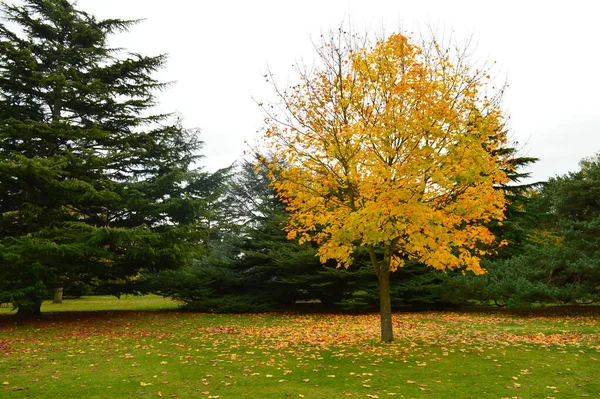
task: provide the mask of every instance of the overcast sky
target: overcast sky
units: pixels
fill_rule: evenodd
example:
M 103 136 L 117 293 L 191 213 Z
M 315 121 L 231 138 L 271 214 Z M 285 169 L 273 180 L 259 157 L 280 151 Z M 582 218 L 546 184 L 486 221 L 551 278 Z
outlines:
M 350 20 L 358 28 L 377 30 L 383 26 L 388 34 L 401 26 L 415 31 L 433 24 L 462 40 L 472 35 L 477 43 L 476 59 L 497 61 L 501 75 L 510 85 L 503 105 L 510 117 L 511 137 L 517 141 L 522 155 L 539 157 L 540 161 L 530 168 L 535 181 L 577 170 L 579 160 L 600 151 L 600 53 L 597 49 L 600 34 L 595 1 L 491 1 L 339 0 L 309 0 L 295 1 L 273 0 L 227 1 L 172 0 L 78 0 L 78 7 L 101 18 L 147 19 L 126 33 L 117 35 L 110 43 L 146 55 L 169 54 L 168 66 L 156 76 L 176 84 L 158 95 L 161 111 L 176 111 L 183 117 L 185 126 L 202 128 L 201 138 L 206 143 L 204 164 L 209 171 L 226 166 L 240 158 L 246 148 L 245 140 L 254 141 L 264 116 L 253 99 L 267 100 L 273 96 L 263 76 L 268 66 L 281 84 L 294 80 L 292 64 L 300 59 L 309 63 L 314 57 L 310 38 Z

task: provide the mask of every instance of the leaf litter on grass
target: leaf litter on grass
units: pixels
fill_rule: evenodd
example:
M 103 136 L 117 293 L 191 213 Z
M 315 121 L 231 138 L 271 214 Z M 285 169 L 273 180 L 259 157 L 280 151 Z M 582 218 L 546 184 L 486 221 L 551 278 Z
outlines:
M 551 350 L 550 354 L 564 357 L 567 352 L 589 363 L 598 358 L 600 338 L 597 327 L 600 320 L 596 317 L 557 318 L 553 317 L 526 317 L 477 313 L 427 313 L 394 314 L 395 344 L 379 344 L 379 315 L 258 314 L 245 316 L 193 314 L 188 313 L 120 314 L 96 321 L 92 318 L 84 322 L 53 320 L 47 323 L 14 324 L 0 329 L 0 366 L 7 365 L 0 390 L 35 389 L 46 390 L 69 379 L 79 382 L 70 389 L 81 392 L 101 385 L 115 392 L 132 392 L 134 383 L 146 393 L 150 387 L 156 396 L 159 391 L 162 396 L 198 394 L 227 398 L 251 388 L 265 393 L 290 391 L 294 396 L 318 397 L 325 390 L 345 396 L 378 397 L 436 392 L 444 384 L 464 384 L 472 379 L 474 386 L 500 385 L 507 390 L 546 390 L 545 386 L 559 386 L 550 382 L 539 387 L 529 387 L 526 379 L 539 370 L 557 368 L 556 364 L 540 362 L 517 367 L 531 350 Z M 482 376 L 475 372 L 449 373 L 448 368 L 465 368 L 455 362 L 488 362 L 490 370 L 498 370 L 497 375 L 483 375 L 489 381 L 481 383 Z M 590 386 L 591 382 L 579 380 L 579 386 Z M 97 382 L 98 375 L 104 376 L 108 381 Z M 511 376 L 499 371 L 512 368 Z M 91 379 L 85 383 L 76 380 L 83 377 Z

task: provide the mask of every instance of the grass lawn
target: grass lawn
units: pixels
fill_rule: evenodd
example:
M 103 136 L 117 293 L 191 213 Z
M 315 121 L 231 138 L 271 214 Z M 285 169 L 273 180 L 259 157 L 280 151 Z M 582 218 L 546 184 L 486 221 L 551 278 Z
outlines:
M 395 343 L 379 344 L 378 315 L 354 315 L 276 313 L 244 315 L 215 315 L 172 311 L 176 304 L 158 297 L 127 298 L 120 300 L 102 297 L 67 301 L 62 305 L 44 305 L 45 318 L 40 321 L 16 321 L 7 309 L 0 310 L 0 397 L 5 398 L 245 398 L 524 398 L 559 398 L 600 397 L 600 313 L 597 308 L 567 309 L 552 312 L 540 311 L 525 315 L 496 312 L 478 313 L 424 312 L 394 314 Z
M 51 312 L 76 312 L 99 311 L 126 310 L 133 310 L 137 311 L 148 310 L 157 310 L 178 309 L 178 303 L 169 299 L 154 295 L 138 296 L 131 296 L 127 295 L 120 298 L 112 296 L 90 296 L 77 299 L 65 299 L 63 304 L 53 304 L 51 300 L 45 301 L 42 305 L 41 309 L 44 314 Z M 6 304 L 0 308 L 0 315 L 7 314 L 13 314 L 17 313 L 11 307 Z

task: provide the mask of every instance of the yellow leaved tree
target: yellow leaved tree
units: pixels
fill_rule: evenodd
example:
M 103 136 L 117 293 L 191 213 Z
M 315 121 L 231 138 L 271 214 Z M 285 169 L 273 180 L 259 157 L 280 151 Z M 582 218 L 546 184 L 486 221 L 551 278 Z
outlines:
M 503 220 L 505 203 L 503 192 L 494 187 L 506 181 L 507 161 L 499 155 L 506 142 L 504 121 L 499 102 L 501 89 L 494 96 L 487 93 L 492 89 L 487 71 L 470 69 L 466 54 L 442 48 L 435 40 L 418 45 L 402 34 L 394 34 L 373 44 L 341 29 L 326 37 L 316 47 L 318 60 L 311 68 L 299 69 L 299 84 L 283 89 L 274 85 L 279 100 L 264 107 L 267 113 L 264 137 L 265 145 L 272 154 L 272 184 L 290 211 L 288 238 L 316 242 L 321 260 L 336 259 L 341 267 L 351 266 L 353 252 L 359 245 L 367 249 L 379 282 L 382 342 L 391 342 L 393 337 L 389 282 L 390 273 L 402 266 L 404 259 L 414 259 L 440 270 L 462 267 L 481 274 L 480 258 L 497 244 L 493 235 L 485 226 L 491 220 Z

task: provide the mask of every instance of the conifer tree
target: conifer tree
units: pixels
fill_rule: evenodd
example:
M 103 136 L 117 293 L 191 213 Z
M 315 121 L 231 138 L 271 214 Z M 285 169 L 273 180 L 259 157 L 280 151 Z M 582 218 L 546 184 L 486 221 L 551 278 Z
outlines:
M 116 293 L 132 289 L 126 283 L 142 269 L 176 268 L 186 263 L 204 231 L 197 221 L 204 210 L 200 197 L 205 190 L 206 173 L 192 169 L 201 145 L 194 131 L 186 130 L 169 115 L 152 115 L 156 92 L 166 87 L 151 74 L 165 65 L 165 55 L 149 57 L 133 53 L 124 54 L 108 45 L 109 35 L 129 29 L 136 21 L 113 19 L 99 20 L 77 8 L 68 0 L 26 0 L 23 5 L 3 4 L 4 20 L 0 26 L 0 302 L 12 302 L 22 315 L 39 314 L 42 300 L 50 290 L 78 282 L 112 283 Z

